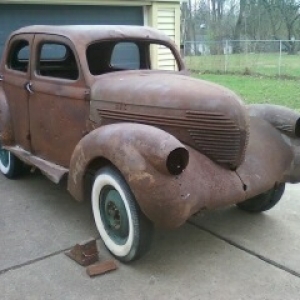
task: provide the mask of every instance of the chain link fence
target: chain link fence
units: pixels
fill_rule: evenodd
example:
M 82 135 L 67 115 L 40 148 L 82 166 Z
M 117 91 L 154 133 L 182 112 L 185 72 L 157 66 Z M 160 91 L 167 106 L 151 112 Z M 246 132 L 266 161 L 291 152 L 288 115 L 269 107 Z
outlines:
M 300 40 L 291 41 L 277 40 L 239 40 L 237 41 L 229 40 L 223 41 L 188 41 L 184 43 L 184 56 L 187 66 L 192 72 L 201 73 L 225 73 L 251 75 L 278 76 L 283 77 L 300 78 Z

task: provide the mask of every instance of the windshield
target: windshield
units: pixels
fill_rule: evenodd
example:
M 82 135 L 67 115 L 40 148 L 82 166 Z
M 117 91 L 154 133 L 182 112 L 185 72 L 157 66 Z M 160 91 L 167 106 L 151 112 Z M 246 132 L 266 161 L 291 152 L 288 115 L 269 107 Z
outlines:
M 156 70 L 175 71 L 179 71 L 179 65 L 174 55 L 173 51 L 169 46 L 158 42 L 142 41 L 103 41 L 94 43 L 88 46 L 86 53 L 89 70 L 92 75 L 99 75 L 104 73 L 127 70 L 141 70 L 146 69 Z

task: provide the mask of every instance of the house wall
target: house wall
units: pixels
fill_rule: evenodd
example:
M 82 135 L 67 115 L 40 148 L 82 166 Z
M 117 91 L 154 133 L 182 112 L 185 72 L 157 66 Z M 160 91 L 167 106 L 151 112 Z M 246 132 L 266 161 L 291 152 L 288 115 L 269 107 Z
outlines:
M 149 9 L 148 16 L 149 17 L 148 24 L 149 25 L 160 30 L 164 32 L 171 37 L 179 48 L 180 42 L 180 2 L 157 2 L 152 4 Z M 176 70 L 175 62 L 171 53 L 167 53 L 164 49 L 154 49 L 153 54 L 152 60 L 156 63 L 154 67 L 159 68 L 174 70 Z
M 180 0 L 138 0 L 126 0 L 122 1 L 112 0 L 84 0 L 86 1 L 78 0 L 0 0 L 0 10 L 2 4 L 32 4 L 74 5 L 95 5 L 99 6 L 103 5 L 110 6 L 139 6 L 144 8 L 144 24 L 158 29 L 164 32 L 172 38 L 179 47 L 180 43 Z M 162 49 L 155 49 L 152 54 L 154 63 L 154 67 L 159 68 L 169 69 L 171 70 L 176 69 L 174 61 L 171 54 Z

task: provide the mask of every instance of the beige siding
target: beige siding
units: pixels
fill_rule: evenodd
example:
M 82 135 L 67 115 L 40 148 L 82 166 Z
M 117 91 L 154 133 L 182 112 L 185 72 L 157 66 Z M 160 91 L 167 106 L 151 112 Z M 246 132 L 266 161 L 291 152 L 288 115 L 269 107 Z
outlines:
M 165 33 L 169 36 L 174 40 L 176 39 L 175 21 L 176 15 L 175 7 L 170 7 L 168 8 L 158 8 L 157 15 L 157 28 Z M 176 66 L 174 58 L 171 52 L 166 49 L 162 47 L 159 47 L 158 52 L 158 67 L 159 69 L 168 70 L 176 70 Z
M 151 5 L 147 11 L 146 9 L 146 14 L 148 17 L 146 24 L 158 29 L 162 31 L 173 39 L 178 47 L 179 49 L 180 41 L 180 1 L 174 1 L 167 3 L 160 2 L 154 1 L 152 7 Z M 152 64 L 154 68 L 172 70 L 176 69 L 175 62 L 171 54 L 170 53 L 166 54 L 164 50 L 160 49 L 153 49 L 151 57 L 152 59 Z
M 171 8 L 158 8 L 157 15 L 157 29 L 158 29 L 164 32 L 168 35 L 174 40 L 175 40 L 175 8 L 173 7 L 169 7 Z

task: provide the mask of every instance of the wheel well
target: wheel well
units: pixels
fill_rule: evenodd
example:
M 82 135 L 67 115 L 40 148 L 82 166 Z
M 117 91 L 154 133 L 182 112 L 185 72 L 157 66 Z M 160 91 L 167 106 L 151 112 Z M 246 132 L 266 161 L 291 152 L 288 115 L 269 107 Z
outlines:
M 84 181 L 83 179 L 84 185 L 84 195 L 85 195 L 84 199 L 90 199 L 91 192 L 94 179 L 96 173 L 99 169 L 109 165 L 114 166 L 112 163 L 112 162 L 105 158 L 101 157 L 97 157 L 90 162 L 87 167 L 84 174 Z

